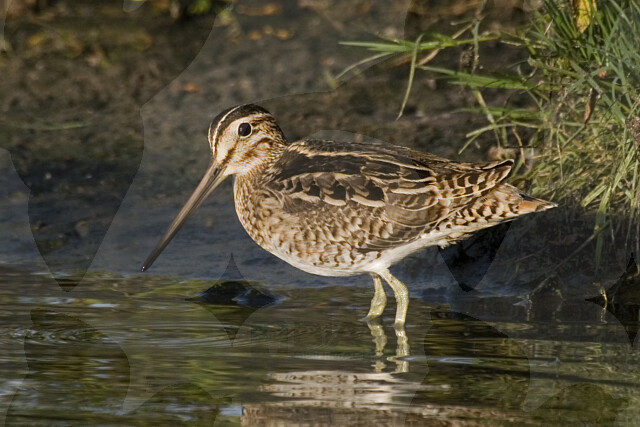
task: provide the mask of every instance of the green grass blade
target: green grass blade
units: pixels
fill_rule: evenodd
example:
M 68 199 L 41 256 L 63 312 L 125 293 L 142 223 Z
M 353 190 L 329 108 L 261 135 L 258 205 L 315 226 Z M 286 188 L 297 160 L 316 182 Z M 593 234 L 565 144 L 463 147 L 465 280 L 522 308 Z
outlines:
M 423 34 L 421 34 L 416 40 L 412 54 L 410 67 L 410 71 L 407 85 L 405 93 L 397 119 L 401 118 L 402 115 L 408 101 L 414 79 L 417 59 L 420 44 Z

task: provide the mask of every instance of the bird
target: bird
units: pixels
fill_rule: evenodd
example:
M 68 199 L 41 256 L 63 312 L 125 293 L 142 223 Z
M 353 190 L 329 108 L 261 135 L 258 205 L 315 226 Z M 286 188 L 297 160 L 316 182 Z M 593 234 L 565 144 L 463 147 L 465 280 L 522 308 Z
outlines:
M 445 247 L 469 236 L 477 231 L 528 214 L 556 207 L 555 203 L 529 196 L 505 181 L 514 163 L 510 160 L 475 163 L 456 162 L 435 155 L 381 142 L 367 142 L 306 139 L 289 142 L 271 113 L 256 104 L 244 104 L 225 109 L 212 120 L 208 134 L 212 160 L 201 181 L 142 266 L 142 272 L 149 268 L 185 222 L 225 178 L 234 177 L 233 189 L 235 209 L 240 222 L 251 238 L 265 250 L 297 268 L 311 274 L 336 277 L 368 274 L 373 278 L 374 292 L 366 319 L 376 319 L 382 314 L 387 302 L 383 281 L 392 289 L 396 302 L 395 327 L 404 327 L 409 300 L 408 288 L 389 271 L 391 266 L 412 253 L 428 246 Z

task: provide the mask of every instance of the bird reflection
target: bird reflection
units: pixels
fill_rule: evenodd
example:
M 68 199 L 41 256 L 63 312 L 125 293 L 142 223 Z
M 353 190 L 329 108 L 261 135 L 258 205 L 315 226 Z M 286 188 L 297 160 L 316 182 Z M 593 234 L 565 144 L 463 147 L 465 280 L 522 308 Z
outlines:
M 376 360 L 374 364 L 374 371 L 379 374 L 387 367 L 382 358 L 384 354 L 384 350 L 388 340 L 383 327 L 380 323 L 378 318 L 367 319 L 367 325 L 371 333 L 375 347 Z M 407 336 L 404 325 L 395 325 L 394 328 L 397 342 L 396 355 L 388 358 L 389 361 L 395 362 L 396 368 L 394 372 L 399 373 L 404 373 L 409 372 L 409 363 L 406 357 L 410 355 L 410 349 Z

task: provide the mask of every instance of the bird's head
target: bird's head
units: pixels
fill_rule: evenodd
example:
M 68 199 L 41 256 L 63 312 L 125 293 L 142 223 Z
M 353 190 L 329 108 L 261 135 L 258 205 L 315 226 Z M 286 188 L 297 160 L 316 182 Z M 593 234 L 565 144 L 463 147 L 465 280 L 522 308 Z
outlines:
M 214 118 L 209 129 L 208 137 L 212 155 L 212 161 L 204 176 L 193 193 L 142 266 L 142 271 L 147 270 L 185 222 L 224 179 L 230 175 L 240 176 L 252 173 L 278 155 L 286 143 L 284 136 L 271 114 L 260 106 L 250 104 L 246 104 L 227 109 Z
M 250 172 L 278 153 L 278 147 L 284 146 L 285 140 L 282 132 L 272 115 L 260 106 L 249 104 L 245 104 L 225 110 L 215 117 L 211 124 L 208 137 L 212 153 L 213 162 L 220 170 L 220 176 L 242 175 Z

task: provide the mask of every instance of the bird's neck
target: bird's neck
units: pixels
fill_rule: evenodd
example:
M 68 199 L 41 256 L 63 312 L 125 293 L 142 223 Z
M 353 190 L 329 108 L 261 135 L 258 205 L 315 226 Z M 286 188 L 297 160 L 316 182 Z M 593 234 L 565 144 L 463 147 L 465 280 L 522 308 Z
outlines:
M 276 140 L 274 139 L 266 150 L 259 155 L 260 161 L 255 163 L 249 170 L 242 174 L 236 174 L 236 180 L 241 182 L 250 183 L 258 183 L 280 158 L 286 149 L 287 144 L 285 140 Z
M 253 215 L 256 211 L 255 206 L 260 203 L 261 189 L 267 184 L 273 175 L 274 166 L 286 150 L 286 143 L 278 141 L 271 145 L 267 152 L 263 152 L 258 162 L 246 172 L 241 174 L 235 174 L 234 179 L 234 198 L 236 211 L 240 220 L 244 227 L 254 239 L 258 242 L 258 234 L 253 225 L 254 221 Z

